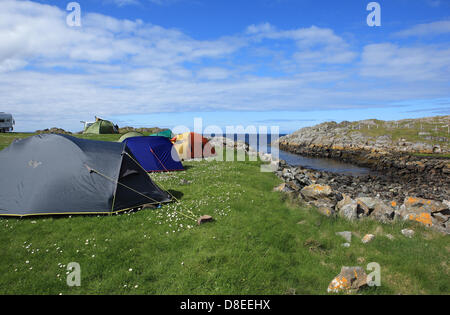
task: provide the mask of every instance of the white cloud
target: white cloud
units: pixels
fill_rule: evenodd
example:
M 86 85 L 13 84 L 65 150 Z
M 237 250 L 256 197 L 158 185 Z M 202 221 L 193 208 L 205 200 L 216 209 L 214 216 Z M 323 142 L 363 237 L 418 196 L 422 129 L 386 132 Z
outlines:
M 214 67 L 210 67 L 212 68 L 204 68 L 200 69 L 197 73 L 197 77 L 201 79 L 216 80 L 221 80 L 229 78 L 232 74 L 232 72 L 226 69 L 222 68 Z
M 104 0 L 104 1 L 112 3 L 116 3 L 115 4 L 120 7 L 130 5 L 134 5 L 139 4 L 139 1 L 137 0 Z
M 325 28 L 321 28 L 314 26 L 307 28 L 300 28 L 292 30 L 278 30 L 268 22 L 263 24 L 252 25 L 247 28 L 246 33 L 250 35 L 257 41 L 264 39 L 280 40 L 287 39 L 294 41 L 297 46 L 297 50 L 294 54 L 294 58 L 298 63 L 303 64 L 319 63 L 326 64 L 348 63 L 355 59 L 356 53 L 352 51 L 344 39 L 335 34 L 333 30 Z
M 399 37 L 411 37 L 416 36 L 418 37 L 433 36 L 450 33 L 450 20 L 444 20 L 442 21 L 438 21 L 430 23 L 416 25 L 408 29 L 400 31 L 394 34 L 394 36 Z
M 208 40 L 195 39 L 176 29 L 169 29 L 137 20 L 125 20 L 83 11 L 82 28 L 71 28 L 65 24 L 67 12 L 58 8 L 29 1 L 0 0 L 0 102 L 3 111 L 12 111 L 18 118 L 18 129 L 27 130 L 57 126 L 74 130 L 81 128 L 80 120 L 91 119 L 94 115 L 103 116 L 174 111 L 231 110 L 318 109 L 359 107 L 377 103 L 419 97 L 448 97 L 449 62 L 450 50 L 436 45 L 410 47 L 384 43 L 365 46 L 361 54 L 331 29 L 314 26 L 289 30 L 281 30 L 270 24 L 251 25 L 240 34 Z M 289 48 L 277 44 L 289 42 Z
M 12 64 L 19 65 L 20 61 L 41 60 L 51 60 L 56 65 L 59 61 L 63 65 L 69 61 L 105 63 L 121 61 L 142 66 L 149 65 L 168 66 L 187 61 L 192 61 L 202 58 L 214 58 L 223 56 L 232 52 L 239 48 L 242 43 L 235 39 L 224 38 L 213 41 L 200 41 L 192 39 L 179 31 L 162 28 L 158 26 L 146 24 L 141 21 L 120 20 L 99 14 L 86 13 L 82 18 L 83 28 L 72 28 L 66 25 L 65 20 L 67 13 L 56 8 L 27 1 L 16 1 L 4 0 L 0 5 L 0 40 L 2 44 L 0 48 L 0 68 L 5 69 L 12 68 L 7 66 Z
M 450 48 L 427 45 L 428 46 L 403 47 L 389 43 L 376 44 L 368 45 L 363 49 L 362 58 L 361 74 L 368 77 L 387 78 L 391 78 L 405 82 L 409 82 L 413 81 L 420 82 L 428 81 L 439 82 L 448 82 L 450 75 Z

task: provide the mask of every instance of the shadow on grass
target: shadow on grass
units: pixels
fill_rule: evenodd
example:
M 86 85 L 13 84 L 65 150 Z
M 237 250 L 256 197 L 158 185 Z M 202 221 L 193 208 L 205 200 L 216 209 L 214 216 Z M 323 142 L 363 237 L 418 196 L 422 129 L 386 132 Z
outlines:
M 179 200 L 180 199 L 185 195 L 182 192 L 169 189 L 168 192 L 177 199 Z

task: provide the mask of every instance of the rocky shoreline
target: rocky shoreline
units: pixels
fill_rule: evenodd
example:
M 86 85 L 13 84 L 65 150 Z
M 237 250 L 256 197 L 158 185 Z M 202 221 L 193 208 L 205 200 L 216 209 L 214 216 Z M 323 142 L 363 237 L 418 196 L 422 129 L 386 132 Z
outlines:
M 446 233 L 450 233 L 450 160 L 447 156 L 449 146 L 429 145 L 430 144 L 393 141 L 387 135 L 371 138 L 358 132 L 349 132 L 351 124 L 347 122 L 339 124 L 333 122 L 301 129 L 293 134 L 280 138 L 278 143 L 281 150 L 300 155 L 312 157 L 330 158 L 364 167 L 370 168 L 373 172 L 368 175 L 352 176 L 291 166 L 282 160 L 276 173 L 285 182 L 277 190 L 292 193 L 301 200 L 317 207 L 320 212 L 328 216 L 339 215 L 351 220 L 367 217 L 372 217 L 383 222 L 387 222 L 400 219 L 416 221 Z M 430 156 L 426 155 L 438 152 L 444 156 Z
M 450 202 L 448 198 L 448 191 L 441 191 L 441 195 L 445 195 L 447 199 L 438 200 L 434 199 L 427 199 L 427 193 L 419 190 L 416 194 L 412 189 L 406 190 L 403 185 L 408 184 L 399 182 L 394 183 L 386 182 L 383 178 L 376 175 L 356 176 L 344 175 L 307 169 L 302 167 L 289 166 L 285 161 L 280 161 L 278 170 L 274 173 L 285 182 L 274 189 L 292 194 L 298 200 L 315 206 L 319 212 L 329 217 L 338 216 L 351 220 L 357 220 L 367 217 L 386 223 L 396 220 L 412 220 L 450 235 Z

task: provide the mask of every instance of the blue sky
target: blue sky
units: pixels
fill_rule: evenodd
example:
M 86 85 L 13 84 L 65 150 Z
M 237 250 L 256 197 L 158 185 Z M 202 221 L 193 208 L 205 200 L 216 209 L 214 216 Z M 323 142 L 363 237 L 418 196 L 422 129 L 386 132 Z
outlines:
M 80 0 L 82 27 L 70 27 L 66 22 L 68 1 L 51 1 L 1 0 L 0 5 L 0 72 L 0 110 L 14 113 L 17 123 L 16 130 L 29 131 L 56 126 L 75 131 L 81 130 L 80 120 L 92 120 L 95 115 L 113 120 L 121 125 L 174 127 L 178 125 L 192 126 L 194 117 L 201 117 L 206 125 L 277 125 L 283 133 L 328 120 L 357 120 L 371 118 L 388 120 L 450 114 L 450 2 L 442 0 L 399 0 L 377 1 L 381 7 L 381 27 L 369 27 L 366 22 L 368 0 L 331 1 L 293 0 Z

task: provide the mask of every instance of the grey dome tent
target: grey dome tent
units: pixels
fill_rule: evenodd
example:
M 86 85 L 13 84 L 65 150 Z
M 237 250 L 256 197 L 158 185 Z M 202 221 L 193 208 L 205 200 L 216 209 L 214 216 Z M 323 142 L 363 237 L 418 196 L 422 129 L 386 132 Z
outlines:
M 11 145 L 0 152 L 0 215 L 13 216 L 68 214 L 107 214 L 139 207 L 145 204 L 158 204 L 171 201 L 170 195 L 158 187 L 136 161 L 132 154 L 124 143 L 87 140 L 59 134 L 42 134 L 14 141 Z

